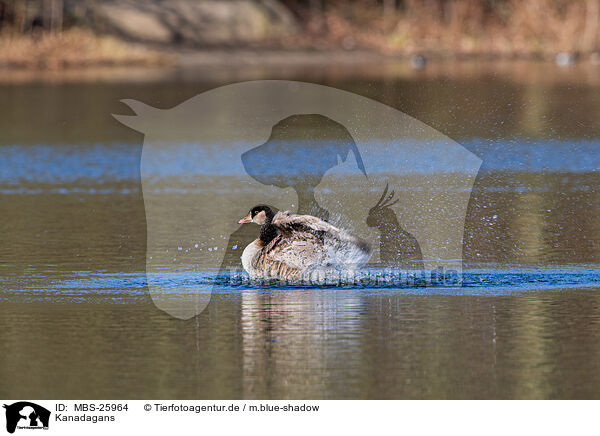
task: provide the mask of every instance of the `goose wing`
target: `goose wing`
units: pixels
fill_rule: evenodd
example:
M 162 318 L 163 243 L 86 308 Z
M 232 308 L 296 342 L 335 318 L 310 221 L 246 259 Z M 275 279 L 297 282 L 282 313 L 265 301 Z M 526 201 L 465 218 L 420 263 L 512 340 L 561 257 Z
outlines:
M 272 222 L 283 234 L 287 234 L 295 232 L 307 232 L 315 235 L 316 236 L 320 233 L 328 233 L 332 235 L 338 235 L 342 233 L 342 230 L 316 217 L 308 215 L 300 215 L 292 214 L 288 211 L 284 212 L 278 212 L 274 217 Z
M 273 219 L 272 223 L 278 228 L 284 237 L 291 235 L 300 234 L 311 235 L 316 238 L 321 245 L 325 245 L 336 250 L 342 249 L 343 250 L 351 248 L 363 253 L 366 256 L 370 255 L 371 251 L 370 245 L 365 241 L 346 232 L 316 217 L 308 215 L 297 215 L 287 212 L 278 212 Z
M 274 260 L 286 263 L 289 267 L 302 270 L 316 264 L 320 264 L 323 260 L 325 251 L 322 243 L 314 236 L 301 235 L 304 237 L 282 237 L 276 249 L 269 251 L 267 255 Z
M 259 270 L 263 271 L 266 276 L 277 277 L 283 279 L 296 279 L 300 278 L 301 274 L 311 268 L 324 262 L 326 253 L 324 245 L 313 234 L 297 234 L 279 235 L 272 241 L 268 245 L 263 248 L 261 255 L 256 258 L 254 267 Z

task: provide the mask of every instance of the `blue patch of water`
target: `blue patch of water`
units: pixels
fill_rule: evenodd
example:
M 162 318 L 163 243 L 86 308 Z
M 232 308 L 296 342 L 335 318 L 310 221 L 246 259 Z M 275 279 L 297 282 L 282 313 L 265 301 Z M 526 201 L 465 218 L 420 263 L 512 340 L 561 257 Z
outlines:
M 87 145 L 45 145 L 23 146 L 17 145 L 0 147 L 0 187 L 8 193 L 26 193 L 28 188 L 23 191 L 22 185 L 42 184 L 61 185 L 80 183 L 139 182 L 140 147 L 129 144 L 91 144 Z M 597 171 L 600 167 L 600 155 L 597 151 L 600 144 L 597 140 L 538 141 L 523 139 L 490 141 L 486 139 L 470 139 L 461 143 L 484 160 L 482 168 L 487 171 L 564 172 L 581 173 Z M 173 151 L 157 165 L 148 165 L 144 167 L 145 176 L 158 180 L 168 177 L 179 177 L 236 175 L 239 170 L 239 156 L 233 156 L 228 148 L 195 144 L 173 145 Z M 385 147 L 371 147 L 372 162 L 385 162 Z M 431 170 L 427 159 L 423 159 L 423 165 L 409 168 L 411 172 L 426 173 Z M 368 169 L 372 172 L 378 172 L 377 166 Z M 104 192 L 91 189 L 90 193 Z M 32 192 L 43 188 L 31 188 Z M 71 188 L 58 188 L 65 189 L 67 194 Z
M 183 271 L 161 274 L 157 282 L 157 276 L 153 275 L 153 285 L 159 285 L 163 292 L 179 295 L 211 292 L 217 295 L 237 294 L 247 292 L 274 292 L 344 290 L 370 294 L 448 295 L 493 296 L 561 289 L 600 288 L 600 265 L 536 268 L 481 268 L 464 270 L 462 276 L 462 286 L 403 286 L 382 282 L 343 284 L 323 286 L 295 285 L 276 283 L 259 283 L 232 281 L 229 276 L 216 272 L 203 272 Z M 6 277 L 2 278 L 0 289 L 11 289 L 11 292 L 0 292 L 0 301 L 23 300 L 43 300 L 51 302 L 82 302 L 99 301 L 117 303 L 127 303 L 147 296 L 149 292 L 145 273 L 117 273 L 84 271 L 64 273 L 50 281 L 44 272 L 32 272 L 15 283 L 7 283 L 12 280 Z M 370 268 L 369 273 L 373 275 L 385 275 L 390 271 Z

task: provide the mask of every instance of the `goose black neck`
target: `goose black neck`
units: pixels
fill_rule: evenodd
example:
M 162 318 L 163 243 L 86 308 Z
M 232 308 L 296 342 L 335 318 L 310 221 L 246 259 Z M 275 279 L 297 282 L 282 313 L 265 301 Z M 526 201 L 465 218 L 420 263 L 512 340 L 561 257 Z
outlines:
M 261 225 L 260 234 L 260 239 L 262 243 L 266 245 L 274 239 L 277 235 L 277 230 L 276 226 L 272 224 L 273 214 L 269 209 L 266 215 L 267 215 L 265 223 Z

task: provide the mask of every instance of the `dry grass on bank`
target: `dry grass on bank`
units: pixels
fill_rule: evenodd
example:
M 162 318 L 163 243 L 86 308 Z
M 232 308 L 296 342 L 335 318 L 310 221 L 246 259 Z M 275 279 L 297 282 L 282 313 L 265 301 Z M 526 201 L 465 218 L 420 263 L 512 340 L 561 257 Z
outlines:
M 503 57 L 549 57 L 561 51 L 584 53 L 600 50 L 600 0 L 429 0 L 404 0 L 402 9 L 384 11 L 370 0 L 365 0 L 349 3 L 339 0 L 328 0 L 322 13 L 317 14 L 308 10 L 296 10 L 297 14 L 304 17 L 306 31 L 298 37 L 290 37 L 285 41 L 285 45 L 324 48 L 340 47 L 348 49 L 366 48 L 392 54 L 427 52 L 450 56 L 473 55 L 497 55 Z
M 519 58 L 553 58 L 558 52 L 587 53 L 600 51 L 600 0 L 353 0 L 322 0 L 316 1 L 280 0 L 291 9 L 300 22 L 299 31 L 284 37 L 267 41 L 249 42 L 240 46 L 256 49 L 275 49 L 285 59 L 282 49 L 296 50 L 370 51 L 394 56 L 421 53 L 445 58 L 480 57 Z M 89 30 L 75 28 L 59 33 L 40 32 L 36 35 L 0 34 L 0 68 L 59 69 L 71 67 L 106 66 L 152 66 L 176 63 L 182 61 L 175 46 L 155 49 L 125 42 L 113 37 L 95 35 Z M 384 4 L 392 4 L 399 7 L 383 9 Z M 225 51 L 238 48 L 237 46 L 220 47 Z M 322 5 L 318 10 L 311 9 L 310 4 Z M 206 50 L 206 59 L 215 56 Z
M 58 34 L 43 33 L 37 36 L 31 35 L 14 35 L 8 34 L 0 35 L 0 67 L 60 69 L 67 67 L 108 66 L 113 65 L 151 66 L 170 63 L 171 59 L 163 53 L 140 46 L 129 44 L 112 37 L 94 35 L 91 31 L 80 29 L 71 29 Z

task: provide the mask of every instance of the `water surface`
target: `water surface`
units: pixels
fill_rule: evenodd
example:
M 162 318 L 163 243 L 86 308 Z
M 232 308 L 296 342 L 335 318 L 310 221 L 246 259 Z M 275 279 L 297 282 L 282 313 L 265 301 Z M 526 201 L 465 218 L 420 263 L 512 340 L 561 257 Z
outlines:
M 548 65 L 520 65 L 493 70 L 435 66 L 421 74 L 392 69 L 312 68 L 232 69 L 227 77 L 212 70 L 155 73 L 139 76 L 97 76 L 62 79 L 1 80 L 0 87 L 0 200 L 2 238 L 0 263 L 0 396 L 10 398 L 600 398 L 600 231 L 599 210 L 600 85 L 584 67 L 562 70 Z M 145 281 L 146 226 L 139 167 L 143 137 L 113 120 L 110 113 L 128 113 L 118 100 L 131 97 L 165 109 L 214 86 L 254 78 L 283 78 L 327 84 L 373 98 L 408 113 L 453 138 L 483 160 L 468 207 L 463 248 L 464 286 L 452 288 L 397 288 L 386 286 L 299 289 L 225 285 L 216 288 L 206 311 L 187 322 L 169 316 L 154 307 Z M 187 280 L 211 282 L 214 273 L 200 271 L 167 278 L 176 286 Z M 208 171 L 199 164 L 191 169 Z

